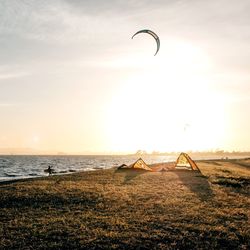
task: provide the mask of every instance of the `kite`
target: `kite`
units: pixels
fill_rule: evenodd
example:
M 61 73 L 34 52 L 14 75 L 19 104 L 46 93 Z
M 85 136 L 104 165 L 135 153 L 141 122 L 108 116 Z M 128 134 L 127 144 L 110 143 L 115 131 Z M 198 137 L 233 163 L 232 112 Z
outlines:
M 133 40 L 134 36 L 135 36 L 140 33 L 146 33 L 152 35 L 155 40 L 157 44 L 157 49 L 154 55 L 154 56 L 158 53 L 160 46 L 160 40 L 157 34 L 156 35 L 153 31 L 146 29 L 145 30 L 141 30 L 135 33 L 132 37 Z

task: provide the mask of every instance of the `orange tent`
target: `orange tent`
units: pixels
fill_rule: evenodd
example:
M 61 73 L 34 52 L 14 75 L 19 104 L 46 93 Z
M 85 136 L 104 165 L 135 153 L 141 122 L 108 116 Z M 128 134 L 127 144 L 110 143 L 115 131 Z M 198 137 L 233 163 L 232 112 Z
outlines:
M 136 169 L 141 170 L 152 171 L 152 169 L 141 159 L 143 158 L 139 158 L 136 162 L 128 166 L 124 164 L 117 168 L 120 169 L 131 169 L 138 170 Z
M 176 163 L 175 164 L 175 169 L 180 169 L 195 170 L 200 171 L 196 163 L 192 160 L 188 154 L 182 152 L 177 159 Z

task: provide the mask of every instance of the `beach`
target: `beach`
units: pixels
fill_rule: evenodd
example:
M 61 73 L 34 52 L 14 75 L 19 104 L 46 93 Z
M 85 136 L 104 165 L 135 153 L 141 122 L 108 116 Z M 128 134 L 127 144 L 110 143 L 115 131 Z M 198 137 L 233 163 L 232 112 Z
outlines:
M 20 180 L 13 182 L 1 182 L 0 187 L 0 249 L 162 249 L 250 249 L 250 158 L 245 159 L 224 159 L 196 161 L 201 172 L 196 171 L 180 170 L 157 172 L 109 169 L 75 173 L 68 175 L 51 176 L 32 179 Z

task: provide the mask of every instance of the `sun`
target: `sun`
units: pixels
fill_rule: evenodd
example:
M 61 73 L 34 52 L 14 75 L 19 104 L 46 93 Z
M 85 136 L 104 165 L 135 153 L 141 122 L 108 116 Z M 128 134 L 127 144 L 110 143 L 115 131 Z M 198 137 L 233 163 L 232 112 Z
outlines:
M 207 73 L 208 60 L 204 54 L 197 48 L 184 44 L 173 44 L 171 54 L 169 50 L 166 56 L 160 57 L 154 63 L 143 60 L 142 65 L 142 69 L 138 72 L 131 74 L 120 84 L 108 106 L 106 114 L 106 132 L 111 150 L 125 151 L 133 152 L 139 149 L 143 149 L 149 151 L 172 151 L 203 150 L 218 147 L 222 139 L 225 122 L 223 115 L 224 110 L 215 94 L 209 86 L 209 77 Z

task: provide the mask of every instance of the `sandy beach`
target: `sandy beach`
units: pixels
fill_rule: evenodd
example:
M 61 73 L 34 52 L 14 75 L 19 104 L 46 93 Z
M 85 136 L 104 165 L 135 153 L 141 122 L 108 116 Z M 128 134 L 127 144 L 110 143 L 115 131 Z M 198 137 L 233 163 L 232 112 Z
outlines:
M 209 160 L 196 162 L 202 172 L 190 171 L 177 171 L 153 172 L 111 169 L 77 173 L 69 175 L 55 176 L 5 183 L 0 184 L 0 249 L 7 249 L 149 249 L 249 249 L 250 245 L 250 158 L 238 160 Z

